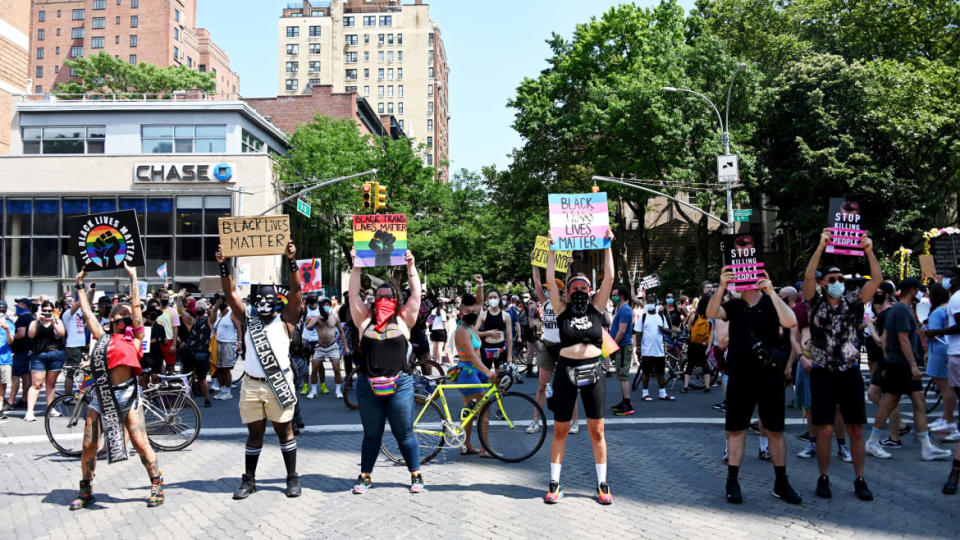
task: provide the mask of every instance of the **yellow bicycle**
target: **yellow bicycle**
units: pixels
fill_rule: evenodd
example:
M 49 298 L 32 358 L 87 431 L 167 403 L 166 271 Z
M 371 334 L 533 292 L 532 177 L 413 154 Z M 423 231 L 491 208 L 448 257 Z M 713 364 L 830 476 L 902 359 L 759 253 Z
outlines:
M 541 407 L 528 395 L 517 393 L 503 392 L 493 383 L 480 384 L 438 384 L 431 394 L 415 394 L 415 402 L 420 409 L 412 426 L 420 447 L 421 464 L 428 462 L 438 455 L 445 445 L 454 448 L 464 447 L 466 440 L 466 427 L 476 418 L 474 428 L 484 449 L 492 456 L 506 462 L 518 462 L 528 459 L 538 451 L 545 441 L 547 429 L 546 417 Z M 486 390 L 483 397 L 475 400 L 460 410 L 459 421 L 453 419 L 444 390 L 470 389 Z M 398 464 L 405 464 L 395 440 L 391 437 L 384 439 L 381 449 L 386 457 Z

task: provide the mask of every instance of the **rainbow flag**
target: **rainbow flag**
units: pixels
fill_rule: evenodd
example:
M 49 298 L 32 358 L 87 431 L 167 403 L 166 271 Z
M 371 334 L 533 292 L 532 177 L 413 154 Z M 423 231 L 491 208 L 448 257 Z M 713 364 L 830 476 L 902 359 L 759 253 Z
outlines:
M 83 379 L 80 386 L 80 391 L 82 391 L 87 388 L 93 384 L 93 380 L 92 375 L 88 374 L 86 374 Z
M 359 267 L 388 266 L 397 266 L 405 264 L 405 254 L 407 250 L 407 226 L 405 214 L 388 214 L 384 215 L 370 214 L 368 215 L 354 215 L 353 220 L 353 226 L 354 248 L 356 252 L 355 264 Z

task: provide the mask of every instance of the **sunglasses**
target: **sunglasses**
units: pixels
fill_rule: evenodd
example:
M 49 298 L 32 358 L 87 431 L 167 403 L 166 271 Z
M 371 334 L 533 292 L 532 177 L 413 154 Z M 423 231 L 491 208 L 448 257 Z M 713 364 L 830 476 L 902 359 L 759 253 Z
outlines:
M 841 283 L 845 283 L 845 278 L 842 276 L 836 277 L 838 276 L 832 276 L 828 278 L 827 279 L 828 284 L 832 284 L 839 281 Z

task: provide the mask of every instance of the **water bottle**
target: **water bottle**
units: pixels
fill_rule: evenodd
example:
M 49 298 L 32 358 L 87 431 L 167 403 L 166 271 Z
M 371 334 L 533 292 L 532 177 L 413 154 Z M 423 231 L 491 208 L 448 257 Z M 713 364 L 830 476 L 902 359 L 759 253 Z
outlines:
M 469 402 L 460 412 L 460 417 L 462 422 L 469 414 L 471 414 L 472 410 L 479 400 L 475 398 Z
M 553 393 L 552 384 L 548 382 L 545 389 L 545 394 L 547 398 L 548 398 L 552 397 Z

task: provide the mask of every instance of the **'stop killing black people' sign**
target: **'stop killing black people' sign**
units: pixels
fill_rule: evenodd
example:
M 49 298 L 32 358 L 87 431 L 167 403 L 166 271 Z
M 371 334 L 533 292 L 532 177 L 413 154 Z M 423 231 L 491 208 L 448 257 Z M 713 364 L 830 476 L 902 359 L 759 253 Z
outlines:
M 863 228 L 861 205 L 857 202 L 842 198 L 831 198 L 829 203 L 828 222 L 828 228 L 833 235 L 832 240 L 826 244 L 825 252 L 843 255 L 864 256 L 864 252 L 861 246 L 861 238 L 866 234 Z
M 76 257 L 78 267 L 88 271 L 107 270 L 122 267 L 124 262 L 131 266 L 144 266 L 143 249 L 135 210 L 123 210 L 121 211 L 87 215 L 65 218 L 71 234 L 68 252 Z
M 764 266 L 762 259 L 763 254 L 762 235 L 755 237 L 750 233 L 733 235 L 722 235 L 721 246 L 723 261 L 723 266 L 728 267 L 735 273 L 735 278 L 727 288 L 735 292 L 757 289 L 757 281 L 763 278 Z

